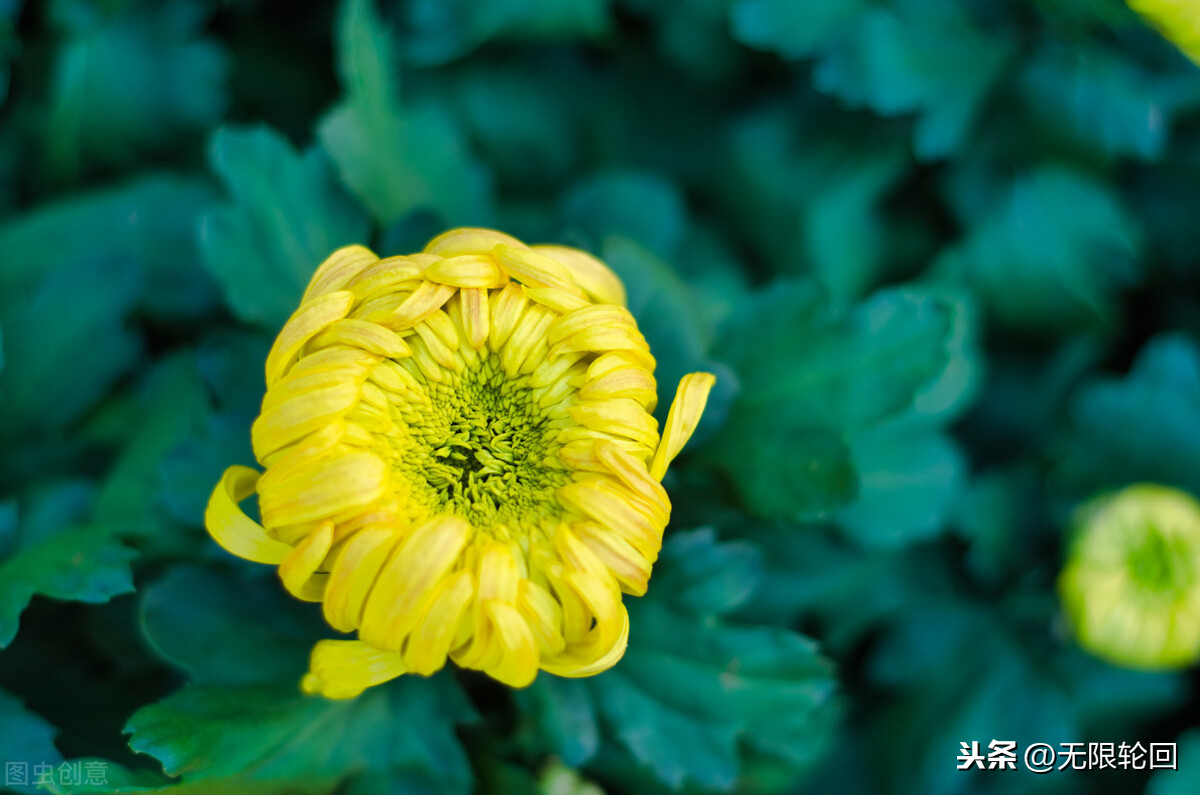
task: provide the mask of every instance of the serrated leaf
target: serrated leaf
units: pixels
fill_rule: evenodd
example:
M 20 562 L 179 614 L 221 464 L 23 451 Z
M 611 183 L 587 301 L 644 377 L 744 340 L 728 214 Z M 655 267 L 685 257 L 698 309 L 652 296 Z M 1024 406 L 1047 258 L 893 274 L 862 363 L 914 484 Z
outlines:
M 54 742 L 57 729 L 40 716 L 26 708 L 18 698 L 0 689 L 0 746 L 3 750 L 6 773 L 5 780 L 6 787 L 13 786 L 11 791 L 19 793 L 34 793 L 39 789 L 33 785 L 36 779 L 31 775 L 34 765 L 58 765 L 63 759 Z M 16 775 L 9 775 L 9 765 L 19 765 L 26 774 L 24 782 Z
M 531 687 L 514 691 L 514 697 L 524 713 L 530 715 L 536 726 L 536 730 L 551 751 L 569 765 L 578 767 L 591 759 L 599 749 L 600 737 L 599 721 L 594 704 L 588 691 L 573 680 L 544 675 L 537 678 Z
M 729 9 L 733 38 L 750 47 L 776 53 L 785 58 L 792 59 L 809 56 L 828 42 L 869 5 L 865 0 L 811 0 L 807 2 L 793 2 L 789 0 L 734 0 Z
M 859 298 L 878 283 L 897 254 L 893 219 L 882 207 L 886 194 L 911 164 L 905 140 L 888 129 L 866 123 L 822 102 L 800 114 L 792 105 L 772 106 L 746 114 L 733 126 L 730 145 L 738 182 L 727 192 L 729 211 L 754 233 L 754 242 L 777 274 L 808 274 L 818 280 L 834 302 L 846 303 Z
M 136 266 L 142 277 L 141 305 L 149 316 L 173 321 L 200 316 L 215 305 L 219 297 L 215 282 L 201 264 L 195 229 L 197 216 L 211 205 L 215 194 L 205 182 L 167 174 L 150 174 L 110 187 L 71 194 L 64 198 L 40 204 L 0 226 L 0 260 L 6 264 L 0 275 L 0 288 L 11 290 L 30 283 L 59 268 L 89 264 L 100 269 L 119 259 Z
M 1079 737 L 1132 735 L 1141 720 L 1178 702 L 1186 684 L 1178 674 L 1118 671 L 1073 649 L 1055 644 L 1044 629 L 1054 602 L 1030 594 L 1033 604 L 1019 607 L 976 604 L 962 597 L 933 604 L 912 606 L 885 632 L 868 666 L 869 676 L 898 693 L 896 699 L 874 720 L 873 737 L 887 758 L 878 768 L 880 789 L 917 787 L 921 792 L 974 793 L 984 773 L 962 773 L 941 763 L 947 748 L 957 751 L 959 742 L 978 738 L 986 756 L 988 739 L 1014 740 L 1022 750 L 1035 743 L 1047 743 L 1057 750 L 1060 742 L 1079 742 Z M 1014 785 L 1023 792 L 1040 777 L 1018 764 Z M 1134 700 L 1132 704 L 1113 703 L 1111 696 L 1124 692 Z
M 1054 451 L 1055 483 L 1080 497 L 1098 490 L 1144 481 L 1173 485 L 1200 495 L 1200 348 L 1191 337 L 1166 333 L 1153 339 L 1140 351 L 1128 375 L 1122 378 L 1096 377 L 1080 387 L 1070 404 L 1070 425 Z
M 121 528 L 122 532 L 150 534 L 159 529 L 159 517 L 163 458 L 186 440 L 196 435 L 211 410 L 204 383 L 198 371 L 195 357 L 189 354 L 177 354 L 164 360 L 146 381 L 137 400 L 139 423 L 128 436 L 99 492 L 93 517 L 95 521 Z
M 488 61 L 464 70 L 459 88 L 462 120 L 472 140 L 477 142 L 480 154 L 497 172 L 498 181 L 506 185 L 541 190 L 556 190 L 563 180 L 570 176 L 580 157 L 576 139 L 577 109 L 560 99 L 573 84 L 567 74 L 553 74 L 533 63 Z
M 913 149 L 920 159 L 937 159 L 954 153 L 965 143 L 986 97 L 1016 48 L 1001 35 L 983 33 L 956 3 L 899 0 L 887 8 L 874 7 L 857 17 L 852 31 L 829 45 L 813 73 L 814 86 L 853 105 L 865 105 L 884 116 L 918 113 L 914 129 Z
M 135 713 L 126 727 L 133 750 L 156 757 L 169 775 L 182 777 L 184 784 L 225 779 L 270 786 L 288 782 L 323 783 L 327 790 L 341 781 L 366 778 L 383 784 L 390 779 L 444 793 L 470 792 L 472 777 L 466 756 L 454 732 L 454 722 L 471 719 L 475 714 L 453 680 L 443 675 L 428 679 L 408 677 L 374 688 L 355 700 L 335 701 L 298 695 L 295 685 L 191 686 Z
M 964 240 L 943 252 L 933 266 L 933 272 L 944 281 L 972 286 L 992 318 L 1006 326 L 1032 332 L 1043 332 L 1111 325 L 1119 320 L 1118 292 L 1136 281 L 1139 275 L 1140 233 L 1135 221 L 1108 187 L 1083 174 L 1052 166 L 1043 166 L 1012 181 L 974 222 Z
M 855 500 L 836 514 L 837 521 L 852 538 L 866 546 L 892 547 L 928 539 L 941 531 L 946 517 L 965 477 L 966 463 L 957 445 L 945 435 L 934 430 L 890 424 L 854 435 L 850 440 L 851 459 L 858 474 L 858 493 Z
M 1170 125 L 1170 104 L 1159 80 L 1123 55 L 1095 45 L 1081 46 L 1075 43 L 1068 47 L 1053 43 L 1041 48 L 1025 65 L 1020 79 L 1021 97 L 1035 115 L 1035 122 L 1078 147 L 1108 156 L 1128 155 L 1155 160 L 1163 150 Z
M 7 331 L 5 339 L 7 363 L 0 377 L 0 438 L 30 435 L 70 426 L 101 399 L 136 360 L 141 348 L 139 337 L 126 328 L 126 318 L 137 302 L 142 286 L 136 266 L 127 260 L 84 259 L 47 272 L 44 277 L 0 292 L 0 317 Z
M 322 628 L 312 612 L 284 592 L 275 577 L 253 579 L 228 571 L 180 565 L 144 590 L 142 601 L 142 626 L 154 649 L 189 675 L 192 683 L 234 685 L 287 682 L 298 683 L 307 666 L 308 655 Z
M 102 603 L 113 597 L 133 590 L 130 563 L 137 553 L 123 545 L 104 528 L 96 526 L 86 526 L 65 530 L 30 546 L 21 549 L 0 564 L 0 648 L 6 647 L 16 635 L 20 615 L 35 594 L 62 600 Z
M 314 149 L 300 156 L 282 136 L 264 125 L 244 128 L 222 127 L 213 137 L 210 149 L 210 162 L 231 197 L 229 203 L 203 217 L 200 241 L 205 263 L 222 286 L 227 302 L 240 319 L 271 331 L 277 330 L 296 308 L 306 285 L 319 264 L 338 247 L 367 241 L 368 227 L 366 218 L 337 184 L 322 153 Z
M 656 594 L 680 610 L 700 615 L 722 615 L 735 609 L 748 599 L 758 585 L 761 562 L 760 550 L 751 544 L 737 541 L 718 543 L 712 527 L 674 533 L 660 556 L 651 582 Z
M 50 91 L 50 107 L 43 140 L 49 171 L 59 178 L 72 179 L 92 162 L 124 165 L 145 152 L 174 143 L 181 133 L 210 126 L 219 118 L 227 104 L 225 82 L 229 69 L 228 56 L 218 43 L 201 35 L 208 11 L 202 4 L 181 0 L 122 9 L 112 14 L 98 14 L 75 0 L 55 0 L 49 15 L 63 40 L 54 65 Z
M 675 185 L 660 175 L 651 172 L 629 171 L 613 171 L 594 175 L 576 182 L 562 199 L 562 217 L 569 234 L 581 234 L 596 251 L 609 235 L 618 235 L 633 241 L 660 258 L 670 259 L 676 254 L 689 227 L 683 196 Z
M 406 61 L 423 66 L 442 64 L 464 55 L 490 40 L 550 40 L 595 39 L 610 31 L 611 24 L 608 0 L 564 0 L 554 3 L 530 3 L 523 0 L 502 0 L 481 4 L 463 0 L 416 0 L 404 6 L 404 21 L 409 32 L 404 42 L 403 52 Z
M 339 69 L 344 88 L 344 100 L 322 119 L 316 131 L 322 145 L 335 163 L 343 181 L 383 226 L 392 225 L 417 208 L 439 212 L 445 225 L 486 224 L 489 208 L 489 182 L 481 166 L 470 158 L 464 138 L 454 119 L 438 107 L 404 108 L 400 102 L 394 45 L 376 10 L 374 0 L 343 0 L 337 19 L 336 37 Z
M 848 436 L 912 412 L 918 397 L 943 377 L 950 363 L 949 341 L 954 338 L 958 306 L 942 294 L 902 289 L 882 291 L 854 309 L 832 308 L 816 288 L 806 283 L 780 283 L 748 303 L 724 328 L 714 353 L 734 365 L 743 386 L 710 456 L 731 476 L 748 508 L 761 515 L 797 518 L 818 516 L 847 504 L 857 495 L 858 477 L 852 464 Z

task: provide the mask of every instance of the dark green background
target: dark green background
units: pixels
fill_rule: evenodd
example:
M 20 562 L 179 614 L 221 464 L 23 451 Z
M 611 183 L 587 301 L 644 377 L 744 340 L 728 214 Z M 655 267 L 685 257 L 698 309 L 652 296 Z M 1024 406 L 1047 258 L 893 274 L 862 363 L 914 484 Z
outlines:
M 1200 792 L 1195 672 L 1144 674 L 1111 668 L 1075 647 L 1054 593 L 1070 511 L 1101 490 L 1148 480 L 1200 491 L 1200 71 L 1128 9 L 1112 0 L 494 0 L 258 1 L 0 0 L 0 762 L 106 761 L 107 792 L 572 792 L 565 766 L 612 792 L 1067 793 Z M 603 256 L 628 282 L 630 304 L 657 356 L 663 409 L 681 374 L 704 368 L 720 377 L 699 433 L 666 478 L 676 514 L 646 598 L 627 599 L 633 623 L 627 657 L 611 672 L 578 682 L 545 676 L 520 693 L 460 670 L 398 680 L 349 703 L 302 698 L 295 687 L 313 640 L 331 635 L 314 608 L 286 597 L 272 570 L 231 559 L 203 533 L 203 503 L 224 466 L 252 462 L 247 433 L 261 397 L 264 352 L 316 266 L 335 246 L 364 241 L 382 255 L 417 251 L 432 234 L 457 224 L 492 225 L 529 241 L 575 244 Z M 1179 773 L 956 771 L 960 742 L 1170 742 L 1181 737 Z

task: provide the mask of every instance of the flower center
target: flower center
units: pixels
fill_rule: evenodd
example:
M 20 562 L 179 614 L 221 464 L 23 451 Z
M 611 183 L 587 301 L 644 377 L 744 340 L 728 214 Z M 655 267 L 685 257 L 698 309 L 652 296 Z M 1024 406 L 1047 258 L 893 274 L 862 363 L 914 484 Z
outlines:
M 1143 590 L 1159 594 L 1172 594 L 1188 589 L 1193 579 L 1193 573 L 1188 563 L 1186 545 L 1177 536 L 1163 532 L 1153 525 L 1145 525 L 1140 532 L 1141 540 L 1129 551 L 1128 562 L 1132 578 Z
M 488 354 L 459 374 L 449 373 L 447 382 L 426 382 L 427 403 L 407 402 L 395 406 L 397 433 L 392 435 L 393 465 L 398 485 L 431 514 L 449 511 L 465 519 L 477 529 L 498 538 L 538 536 L 564 512 L 554 493 L 570 479 L 566 469 L 552 466 L 559 446 L 551 417 L 538 403 L 543 390 L 528 386 L 528 376 L 508 378 L 497 355 Z

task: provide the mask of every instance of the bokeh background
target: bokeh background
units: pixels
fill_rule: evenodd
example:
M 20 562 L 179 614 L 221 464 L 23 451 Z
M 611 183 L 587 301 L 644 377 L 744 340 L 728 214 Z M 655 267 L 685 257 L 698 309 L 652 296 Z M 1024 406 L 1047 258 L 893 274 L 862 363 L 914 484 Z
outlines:
M 1103 491 L 1144 480 L 1200 491 L 1200 70 L 1136 15 L 1112 0 L 389 0 L 0 0 L 0 756 L 11 791 L 107 792 L 254 793 L 660 793 L 1192 793 L 1200 791 L 1195 670 L 1141 673 L 1113 667 L 1077 648 L 1055 591 L 1074 509 Z M 365 241 L 383 255 L 413 252 L 444 227 L 490 225 L 532 242 L 566 242 L 602 255 L 628 282 L 632 308 L 657 357 L 663 406 L 682 373 L 705 368 L 720 377 L 701 430 L 666 480 L 676 509 L 647 597 L 627 600 L 633 620 L 628 656 L 612 671 L 582 682 L 545 676 L 519 693 L 461 670 L 399 680 L 347 703 L 302 698 L 295 687 L 314 639 L 329 636 L 314 607 L 286 597 L 271 570 L 232 559 L 204 535 L 203 504 L 225 465 L 252 462 L 248 430 L 261 398 L 264 353 L 318 263 L 336 246 Z M 960 742 L 1179 742 L 1178 771 L 957 771 Z

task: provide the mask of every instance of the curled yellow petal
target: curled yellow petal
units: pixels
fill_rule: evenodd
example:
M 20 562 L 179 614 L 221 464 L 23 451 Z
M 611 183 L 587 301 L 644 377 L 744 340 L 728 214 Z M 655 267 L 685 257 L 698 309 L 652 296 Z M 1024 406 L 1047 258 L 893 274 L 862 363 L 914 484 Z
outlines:
M 683 377 L 678 386 L 674 400 L 671 405 L 661 439 L 650 467 L 650 475 L 656 480 L 661 481 L 668 467 L 694 433 L 706 405 L 709 393 L 715 382 L 715 376 L 708 373 L 691 373 Z
M 310 660 L 310 672 L 302 679 L 301 688 L 306 694 L 323 696 L 330 699 L 347 699 L 356 697 L 367 688 L 393 679 L 405 673 L 406 669 L 400 654 L 381 650 L 361 641 L 321 640 L 313 649 Z
M 246 466 L 232 466 L 227 468 L 210 497 L 205 514 L 205 525 L 212 537 L 225 549 L 236 556 L 259 563 L 280 564 L 291 554 L 292 548 L 269 537 L 262 526 L 248 517 L 239 507 L 239 503 L 253 493 L 260 476 L 258 472 Z

